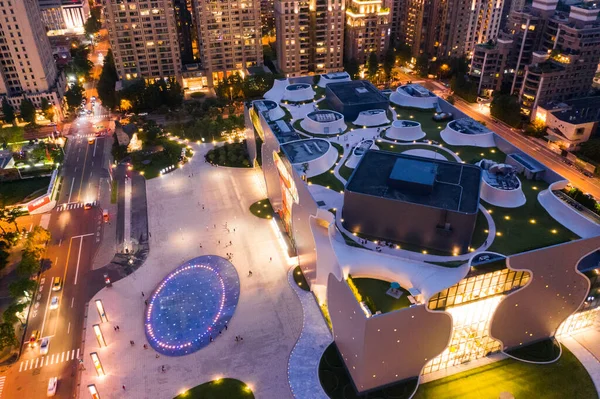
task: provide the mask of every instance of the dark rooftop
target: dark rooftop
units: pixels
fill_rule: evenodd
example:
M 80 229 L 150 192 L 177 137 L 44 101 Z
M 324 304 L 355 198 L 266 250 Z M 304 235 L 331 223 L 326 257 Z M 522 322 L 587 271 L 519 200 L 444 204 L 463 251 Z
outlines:
M 369 103 L 390 102 L 375 86 L 373 86 L 369 81 L 357 80 L 355 81 L 351 81 L 336 83 L 331 83 L 327 85 L 327 89 L 331 91 L 334 95 L 338 97 L 341 102 L 345 104 L 362 104 Z
M 284 120 L 280 119 L 275 121 L 270 122 L 269 125 L 274 134 L 280 143 L 284 143 L 302 139 L 295 130 L 289 123 Z
M 479 201 L 479 192 L 481 177 L 481 170 L 478 166 L 430 159 L 384 151 L 369 150 L 364 155 L 347 184 L 346 190 L 359 193 L 449 210 L 459 212 L 472 214 L 477 212 Z M 426 170 L 433 170 L 431 190 L 423 190 L 418 186 L 426 186 L 429 179 L 428 175 L 420 172 Z M 393 184 L 395 180 L 401 176 L 402 182 L 409 182 L 415 179 L 415 175 L 422 176 L 414 181 L 418 184 Z

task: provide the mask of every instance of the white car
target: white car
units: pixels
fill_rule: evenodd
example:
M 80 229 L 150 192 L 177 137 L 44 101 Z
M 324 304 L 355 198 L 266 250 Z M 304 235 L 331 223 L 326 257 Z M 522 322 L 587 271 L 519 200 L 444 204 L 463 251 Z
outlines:
M 57 296 L 54 297 L 53 296 L 50 305 L 50 309 L 54 309 L 58 308 L 59 300 Z
M 47 396 L 50 397 L 55 396 L 57 388 L 57 383 L 58 379 L 57 377 L 53 377 L 49 379 L 47 391 Z
M 46 337 L 42 339 L 40 345 L 40 355 L 45 355 L 48 353 L 49 343 L 49 339 L 50 338 Z

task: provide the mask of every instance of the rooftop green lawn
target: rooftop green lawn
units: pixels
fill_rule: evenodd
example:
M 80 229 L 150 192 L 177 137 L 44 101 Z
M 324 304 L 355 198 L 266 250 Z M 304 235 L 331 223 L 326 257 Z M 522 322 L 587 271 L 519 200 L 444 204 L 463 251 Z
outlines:
M 399 119 L 416 121 L 421 123 L 422 130 L 426 133 L 425 140 L 432 140 L 436 141 L 457 154 L 461 159 L 467 163 L 474 163 L 484 158 L 499 162 L 504 162 L 506 157 L 504 153 L 497 148 L 484 148 L 472 146 L 453 146 L 446 144 L 442 138 L 440 133 L 446 126 L 449 121 L 437 122 L 432 119 L 435 112 L 431 110 L 420 110 L 405 108 L 398 106 L 394 106 Z
M 228 378 L 222 378 L 224 379 L 215 380 L 199 385 L 184 392 L 175 397 L 174 399 L 254 399 L 254 395 L 249 387 L 244 383 L 236 379 Z
M 334 169 L 332 168 L 326 172 L 316 176 L 307 179 L 309 184 L 317 184 L 338 192 L 343 192 L 345 185 L 332 173 Z
M 370 297 L 376 309 L 377 310 L 386 313 L 395 311 L 404 308 L 409 307 L 410 303 L 407 297 L 410 293 L 402 288 L 398 289 L 404 293 L 398 299 L 386 294 L 387 291 L 390 287 L 390 282 L 369 278 L 352 278 L 354 284 L 365 301 Z
M 517 208 L 504 208 L 493 206 L 482 200 L 481 202 L 486 209 L 491 210 L 491 214 L 496 226 L 496 237 L 488 250 L 506 255 L 509 255 L 575 240 L 579 237 L 553 219 L 540 204 L 537 199 L 539 192 L 548 188 L 548 184 L 542 181 L 527 180 L 523 176 L 519 176 L 526 199 L 526 204 Z M 477 220 L 472 247 L 480 246 L 482 237 L 487 237 L 485 230 L 489 228 L 485 219 L 482 214 Z
M 427 383 L 421 385 L 413 398 L 417 399 L 449 399 L 453 398 L 468 399 L 498 398 L 502 392 L 508 392 L 516 398 L 537 398 L 552 399 L 579 398 L 594 399 L 598 397 L 594 384 L 584 367 L 570 351 L 563 346 L 563 354 L 557 362 L 545 365 L 525 363 L 512 359 L 507 359 Z
M 8 206 L 17 204 L 22 202 L 28 197 L 37 192 L 45 191 L 50 183 L 50 177 L 42 177 L 38 178 L 34 178 L 0 183 L 0 206 Z
M 257 217 L 265 219 L 271 219 L 274 212 L 268 198 L 256 202 L 252 204 L 249 209 L 252 214 Z
M 455 161 L 455 159 L 449 154 L 438 146 L 434 145 L 422 144 L 413 144 L 409 145 L 403 144 L 393 144 L 385 142 L 376 142 L 377 146 L 382 150 L 401 153 L 413 149 L 420 149 L 425 150 L 432 151 L 441 155 L 448 161 Z

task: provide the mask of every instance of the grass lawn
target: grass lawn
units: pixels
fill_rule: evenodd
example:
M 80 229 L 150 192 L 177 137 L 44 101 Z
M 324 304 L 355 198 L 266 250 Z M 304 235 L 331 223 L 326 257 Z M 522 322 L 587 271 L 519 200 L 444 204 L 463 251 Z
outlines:
M 386 292 L 390 287 L 390 282 L 376 279 L 366 278 L 351 278 L 364 300 L 367 297 L 371 298 L 377 310 L 383 313 L 390 312 L 411 306 L 407 296 L 410 295 L 408 291 L 401 288 L 400 289 L 404 294 L 398 299 L 394 298 L 386 294 Z
M 0 183 L 0 205 L 5 206 L 14 205 L 23 201 L 30 195 L 37 191 L 39 191 L 47 188 L 50 182 L 50 177 L 42 177 L 40 178 L 34 178 Z
M 349 180 L 349 179 L 351 175 L 354 171 L 354 169 L 352 168 L 347 167 L 345 163 L 340 167 L 340 168 L 338 172 L 344 179 Z
M 569 350 L 563 347 L 563 354 L 557 362 L 546 365 L 539 365 L 526 363 L 511 359 L 504 360 L 421 385 L 416 392 L 415 399 L 448 399 L 452 398 L 469 399 L 495 399 L 503 392 L 509 392 L 516 398 L 535 398 L 554 399 L 575 398 L 596 399 L 598 395 L 591 379 L 582 365 Z
M 294 269 L 293 274 L 294 280 L 298 286 L 302 289 L 306 291 L 310 291 L 309 285 L 308 284 L 301 270 L 300 266 L 298 266 Z
M 134 169 L 143 173 L 144 177 L 147 179 L 151 179 L 159 176 L 161 170 L 170 166 L 174 165 L 170 157 L 163 151 L 158 152 L 147 155 L 143 155 L 141 151 L 131 153 L 132 162 Z M 148 161 L 148 163 L 142 163 Z
M 554 339 L 546 339 L 527 346 L 514 349 L 508 352 L 511 356 L 528 361 L 541 362 L 549 362 L 558 358 L 560 354 L 560 344 Z
M 542 181 L 531 181 L 520 177 L 526 199 L 526 204 L 518 208 L 503 208 L 490 205 L 482 200 L 483 207 L 492 211 L 491 215 L 496 225 L 497 234 L 489 250 L 503 254 L 508 255 L 553 245 L 580 238 L 564 227 L 550 216 L 537 200 L 538 193 L 547 188 L 548 184 Z M 486 233 L 487 223 L 481 214 L 476 224 L 473 245 L 474 247 Z
M 345 186 L 340 180 L 336 178 L 334 174 L 332 173 L 333 169 L 326 172 L 316 176 L 307 179 L 310 184 L 315 184 L 320 185 L 333 190 L 339 192 L 343 191 Z
M 253 399 L 254 396 L 250 388 L 244 383 L 236 379 L 226 378 L 218 380 L 214 380 L 192 388 L 174 398 L 175 399 Z
M 269 200 L 267 199 L 263 199 L 252 204 L 249 209 L 252 214 L 260 218 L 267 219 L 271 219 L 273 214 L 273 210 Z

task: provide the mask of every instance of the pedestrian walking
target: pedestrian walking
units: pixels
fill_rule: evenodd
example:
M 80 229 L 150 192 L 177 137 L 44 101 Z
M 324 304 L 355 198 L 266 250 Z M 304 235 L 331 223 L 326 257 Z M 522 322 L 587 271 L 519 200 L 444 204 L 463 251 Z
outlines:
M 252 272 L 253 271 L 249 270 L 248 275 L 250 278 L 252 276 Z
M 155 357 L 156 358 L 158 359 L 160 357 L 159 354 L 156 354 Z
M 228 327 L 227 323 L 226 321 L 224 327 L 227 332 Z
M 229 245 L 231 246 L 232 245 L 232 241 L 229 241 Z
M 235 340 L 237 342 L 239 342 L 239 336 L 236 335 Z
M 114 327 L 114 331 L 117 331 L 117 327 L 115 325 Z
M 162 365 L 161 370 L 164 374 L 165 371 L 165 367 L 166 366 Z
M 147 306 L 148 305 L 148 301 L 146 299 L 145 301 L 145 305 Z
M 122 385 L 122 388 L 125 392 L 126 388 L 125 385 Z
M 211 334 L 209 337 L 209 342 L 213 342 L 213 339 Z
M 117 325 L 116 327 L 117 331 L 120 331 L 120 327 Z
M 134 346 L 134 341 L 132 340 L 130 340 L 130 345 L 133 346 Z
M 146 344 L 144 344 L 143 347 L 145 350 L 148 349 L 148 345 Z
M 236 229 L 234 227 L 233 231 L 235 234 Z
M 145 297 L 145 295 L 143 291 L 141 293 L 142 297 Z
M 206 209 L 205 208 L 204 203 L 202 206 L 202 210 Z
M 216 224 L 212 225 L 215 227 L 213 228 L 216 228 Z
M 221 241 L 219 239 L 218 242 L 219 246 L 221 243 Z
M 272 257 L 270 257 L 269 261 L 271 262 L 272 261 Z

